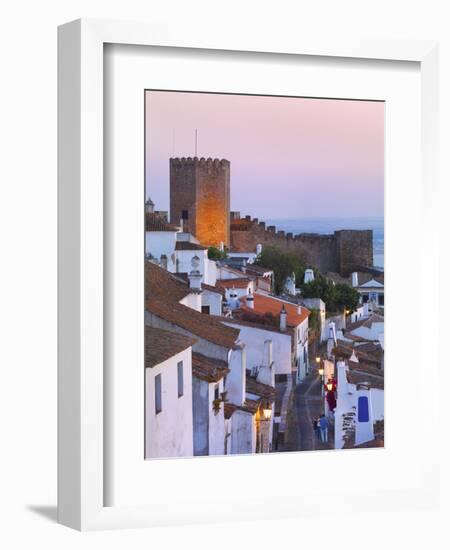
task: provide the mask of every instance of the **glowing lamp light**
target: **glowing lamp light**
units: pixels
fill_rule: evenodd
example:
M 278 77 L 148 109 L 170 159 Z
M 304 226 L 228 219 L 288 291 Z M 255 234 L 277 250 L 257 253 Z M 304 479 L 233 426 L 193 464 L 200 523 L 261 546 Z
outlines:
M 330 381 L 326 383 L 326 387 L 329 392 L 331 392 L 333 389 L 333 382 Z
M 318 355 L 315 359 L 316 363 L 319 364 L 321 359 L 320 358 Z
M 323 368 L 319 368 L 318 370 L 318 374 L 321 376 L 323 376 L 324 372 L 324 369 Z
M 263 414 L 264 420 L 270 420 L 271 418 L 272 410 L 270 406 L 271 405 L 266 405 L 263 409 Z

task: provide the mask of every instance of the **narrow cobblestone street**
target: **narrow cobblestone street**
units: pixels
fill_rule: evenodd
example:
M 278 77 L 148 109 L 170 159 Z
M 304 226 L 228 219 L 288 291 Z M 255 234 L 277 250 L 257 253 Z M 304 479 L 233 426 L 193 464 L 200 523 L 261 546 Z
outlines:
M 321 395 L 321 385 L 320 378 L 315 369 L 294 389 L 294 396 L 291 409 L 288 415 L 288 431 L 285 451 L 301 451 L 330 449 L 334 448 L 334 427 L 332 422 L 329 423 L 328 438 L 328 443 L 322 443 L 313 429 L 313 418 L 318 418 L 323 411 L 323 399 Z

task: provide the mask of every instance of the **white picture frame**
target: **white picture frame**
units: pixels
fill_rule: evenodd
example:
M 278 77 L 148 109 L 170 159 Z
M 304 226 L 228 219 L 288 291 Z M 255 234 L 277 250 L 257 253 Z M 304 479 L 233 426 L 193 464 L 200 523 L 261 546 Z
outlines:
M 438 107 L 437 89 L 438 67 L 438 45 L 431 41 L 408 41 L 347 39 L 275 38 L 250 33 L 230 38 L 226 29 L 217 28 L 212 35 L 191 35 L 188 28 L 173 38 L 169 29 L 149 23 L 80 20 L 60 26 L 58 35 L 59 135 L 58 161 L 59 197 L 59 261 L 58 442 L 58 518 L 60 523 L 82 530 L 132 527 L 210 521 L 206 515 L 194 510 L 198 503 L 193 495 L 181 494 L 179 501 L 170 508 L 157 509 L 148 505 L 104 506 L 107 489 L 104 474 L 104 387 L 103 382 L 104 238 L 103 149 L 104 44 L 120 44 L 283 54 L 414 62 L 420 63 L 421 97 L 422 174 L 421 189 L 425 204 L 421 222 L 426 229 L 420 249 L 422 263 L 437 262 L 438 247 L 425 247 L 425 241 L 437 243 L 433 197 L 437 187 Z M 392 492 L 389 506 L 436 499 L 438 479 L 431 460 L 433 447 L 431 441 L 429 452 L 421 458 L 420 484 Z M 235 502 L 221 519 L 229 520 L 266 518 L 267 500 L 255 497 L 251 504 Z M 283 505 L 278 506 L 278 516 L 306 514 L 324 498 L 320 493 L 301 504 L 287 488 L 288 493 Z M 437 412 L 437 403 L 422 391 L 421 399 L 429 405 L 427 421 L 433 422 Z M 421 324 L 420 343 L 422 347 L 436 336 Z M 437 362 L 430 357 L 429 375 L 431 380 L 438 380 Z M 420 295 L 421 307 L 437 293 L 437 286 L 426 296 Z M 374 510 L 386 495 L 381 492 L 372 499 Z M 351 506 L 351 497 L 342 493 L 342 503 Z

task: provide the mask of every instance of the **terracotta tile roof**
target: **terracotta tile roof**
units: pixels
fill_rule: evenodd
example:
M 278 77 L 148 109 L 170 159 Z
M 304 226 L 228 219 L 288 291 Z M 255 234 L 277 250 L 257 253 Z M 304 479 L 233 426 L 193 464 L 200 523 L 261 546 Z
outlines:
M 228 364 L 224 361 L 210 358 L 198 353 L 192 353 L 192 374 L 196 377 L 211 383 L 213 382 L 217 382 L 225 376 L 229 371 Z
M 217 288 L 216 286 L 209 285 L 205 283 L 202 283 L 202 289 L 219 294 L 223 297 L 225 297 L 225 289 L 221 288 Z
M 251 279 L 242 277 L 243 278 L 227 279 L 220 279 L 216 281 L 216 286 L 224 288 L 247 288 L 249 284 L 251 281 Z
M 354 330 L 360 327 L 364 327 L 371 328 L 372 324 L 375 323 L 384 323 L 384 317 L 380 315 L 376 314 L 372 314 L 371 316 L 366 319 L 360 320 L 353 323 L 351 323 L 346 326 L 346 333 Z
M 244 269 L 247 274 L 253 274 L 258 276 L 262 276 L 266 273 L 273 273 L 273 269 L 254 264 L 247 264 Z
M 178 232 L 179 228 L 174 225 L 170 224 L 162 217 L 155 213 L 147 212 L 145 216 L 145 231 L 159 231 Z
M 239 335 L 239 330 L 230 327 L 226 327 L 212 316 L 204 314 L 174 301 L 170 302 L 166 302 L 155 299 L 149 299 L 146 304 L 147 310 L 156 316 L 185 330 L 193 335 L 220 346 L 227 348 L 233 348 Z
M 269 296 L 258 293 L 253 293 L 254 301 L 254 308 L 252 309 L 247 307 L 246 302 L 246 297 L 241 297 L 240 300 L 242 304 L 241 308 L 245 311 L 250 311 L 258 314 L 271 313 L 275 315 L 279 315 L 283 304 L 287 314 L 287 324 L 291 326 L 297 326 L 309 317 L 310 311 L 302 305 L 301 309 L 301 313 L 297 314 L 297 305 Z
M 145 261 L 145 292 L 146 302 L 152 298 L 168 302 L 178 302 L 191 293 L 188 284 L 180 278 L 177 277 L 166 270 L 150 261 Z
M 247 374 L 246 379 L 246 392 L 257 395 L 262 398 L 269 399 L 274 399 L 276 395 L 276 391 L 274 387 L 257 381 L 256 379 L 252 377 Z
M 258 401 L 247 399 L 244 404 L 245 405 L 240 406 L 232 403 L 226 402 L 224 405 L 224 414 L 226 419 L 230 418 L 235 411 L 238 410 L 249 413 L 253 415 L 256 414 L 260 404 L 260 402 Z
M 207 250 L 207 247 L 205 247 L 199 244 L 185 241 L 177 241 L 175 246 L 175 250 L 203 250 L 201 251 Z
M 145 329 L 145 367 L 150 368 L 162 363 L 168 359 L 189 348 L 197 341 L 193 338 L 173 332 L 152 327 L 146 326 Z
M 355 370 L 347 370 L 347 378 L 348 382 L 355 385 L 362 384 L 366 384 L 372 388 L 377 389 L 384 389 L 384 376 L 375 376 L 367 372 L 362 371 L 354 369 Z
M 336 357 L 341 357 L 347 359 L 349 359 L 354 352 L 359 361 L 363 361 L 367 363 L 377 364 L 381 364 L 383 352 L 375 353 L 369 353 L 359 350 L 358 347 L 351 347 L 351 344 L 345 345 L 342 340 L 338 340 L 338 345 L 332 349 L 332 354 Z

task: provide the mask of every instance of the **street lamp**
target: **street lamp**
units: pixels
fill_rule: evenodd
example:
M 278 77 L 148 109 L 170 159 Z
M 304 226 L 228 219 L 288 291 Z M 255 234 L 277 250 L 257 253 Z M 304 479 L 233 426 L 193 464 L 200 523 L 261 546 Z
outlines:
M 263 416 L 264 420 L 270 420 L 271 418 L 272 410 L 270 404 L 271 403 L 266 403 L 266 404 L 263 408 Z
M 319 364 L 321 360 L 322 359 L 318 356 L 316 356 L 315 360 L 317 364 Z
M 320 376 L 322 377 L 324 374 L 324 369 L 325 368 L 321 367 L 318 370 L 319 377 Z
M 333 383 L 332 381 L 328 381 L 326 384 L 326 387 L 329 392 L 331 392 L 333 389 Z

